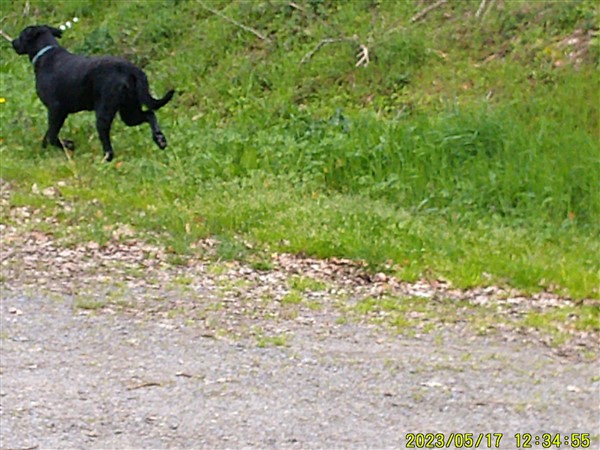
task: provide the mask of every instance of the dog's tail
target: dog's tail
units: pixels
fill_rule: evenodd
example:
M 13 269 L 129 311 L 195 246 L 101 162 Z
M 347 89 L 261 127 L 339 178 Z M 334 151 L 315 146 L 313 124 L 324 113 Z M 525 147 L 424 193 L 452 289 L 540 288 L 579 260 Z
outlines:
M 135 82 L 137 93 L 138 99 L 140 103 L 146 106 L 151 110 L 157 110 L 163 106 L 171 100 L 174 94 L 175 90 L 169 90 L 161 99 L 156 99 L 152 97 L 149 91 L 149 84 L 146 75 L 140 70 L 135 77 Z

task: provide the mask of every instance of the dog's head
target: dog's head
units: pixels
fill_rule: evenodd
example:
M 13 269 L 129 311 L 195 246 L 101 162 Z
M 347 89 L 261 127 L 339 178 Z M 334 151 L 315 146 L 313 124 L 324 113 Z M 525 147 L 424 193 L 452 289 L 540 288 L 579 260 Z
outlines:
M 12 45 L 16 52 L 16 53 L 21 55 L 26 54 L 32 55 L 47 45 L 58 45 L 55 38 L 59 38 L 63 35 L 61 30 L 50 26 L 42 25 L 44 26 L 30 26 L 24 29 L 17 38 L 12 41 Z

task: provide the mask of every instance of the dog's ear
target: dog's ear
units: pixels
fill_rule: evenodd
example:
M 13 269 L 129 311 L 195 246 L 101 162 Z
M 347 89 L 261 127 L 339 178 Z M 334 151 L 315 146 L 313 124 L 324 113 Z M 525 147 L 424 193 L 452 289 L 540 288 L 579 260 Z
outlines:
M 42 28 L 37 26 L 31 26 L 24 29 L 19 37 L 26 41 L 32 41 L 36 39 L 42 32 Z
M 46 28 L 50 31 L 52 35 L 58 38 L 61 38 L 62 36 L 62 32 L 60 29 L 52 27 L 46 25 L 45 28 Z

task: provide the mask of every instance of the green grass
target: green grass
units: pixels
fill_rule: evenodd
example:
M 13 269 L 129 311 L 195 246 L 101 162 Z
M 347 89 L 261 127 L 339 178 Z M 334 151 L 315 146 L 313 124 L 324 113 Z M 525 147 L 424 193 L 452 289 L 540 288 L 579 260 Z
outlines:
M 594 333 L 600 332 L 600 308 L 596 305 L 566 306 L 530 311 L 521 316 L 498 311 L 496 306 L 476 306 L 466 301 L 439 301 L 421 298 L 384 296 L 380 298 L 366 297 L 345 312 L 358 318 L 366 317 L 375 322 L 384 324 L 401 333 L 414 331 L 415 326 L 421 326 L 421 332 L 428 332 L 437 328 L 438 323 L 467 323 L 479 333 L 485 334 L 493 330 L 499 325 L 509 325 L 516 328 L 535 329 L 552 338 L 553 345 L 560 345 L 568 340 L 573 333 L 584 331 Z
M 301 292 L 314 291 L 322 291 L 326 289 L 325 283 L 321 281 L 310 277 L 304 276 L 292 276 L 288 282 L 289 287 L 293 290 Z
M 74 307 L 79 309 L 90 310 L 95 310 L 100 309 L 106 306 L 106 301 L 99 300 L 95 299 L 81 298 L 77 298 L 74 303 Z
M 293 291 L 289 293 L 282 297 L 281 302 L 284 305 L 291 305 L 300 304 L 303 300 L 303 298 L 301 294 L 295 291 Z
M 260 327 L 254 330 L 257 346 L 257 347 L 261 348 L 272 347 L 284 347 L 289 346 L 289 342 L 291 336 L 287 334 L 269 335 L 265 335 L 263 330 Z
M 587 305 L 579 307 L 566 307 L 558 309 L 554 308 L 547 311 L 535 312 L 531 312 L 526 315 L 523 321 L 523 325 L 535 328 L 542 331 L 553 330 L 560 327 L 573 329 L 580 331 L 591 331 L 596 332 L 600 331 L 600 308 L 597 306 Z
M 551 2 L 505 2 L 502 9 L 492 8 L 481 22 L 472 16 L 480 1 L 459 2 L 436 9 L 423 21 L 409 27 L 409 19 L 423 6 L 417 2 L 356 1 L 341 5 L 327 1 L 296 2 L 301 10 L 276 0 L 251 2 L 213 1 L 210 6 L 270 37 L 264 41 L 208 12 L 196 1 L 160 2 L 30 2 L 29 17 L 22 17 L 23 2 L 1 3 L 2 29 L 15 36 L 23 25 L 37 22 L 58 25 L 75 16 L 81 19 L 61 39 L 66 48 L 87 54 L 122 54 L 147 70 L 153 91 L 160 96 L 172 85 L 179 90 L 175 100 L 157 114 L 171 145 L 163 152 L 154 147 L 147 127 L 127 128 L 117 120 L 112 133 L 117 162 L 103 165 L 92 114 L 71 115 L 62 132 L 79 145 L 72 163 L 59 150 L 39 148 L 45 128 L 45 109 L 36 97 L 30 64 L 5 46 L 0 64 L 1 176 L 14 185 L 11 206 L 30 206 L 60 221 L 51 231 L 69 241 L 92 240 L 107 244 L 117 223 L 129 224 L 139 236 L 165 245 L 176 263 L 204 236 L 218 237 L 217 259 L 244 260 L 264 271 L 271 267 L 267 252 L 285 251 L 322 257 L 338 256 L 364 260 L 374 270 L 385 270 L 407 280 L 442 277 L 461 287 L 498 284 L 530 291 L 549 290 L 576 298 L 599 297 L 600 161 L 598 115 L 598 35 L 573 48 L 562 44 L 566 38 L 597 29 L 598 11 L 593 1 Z M 348 42 L 325 45 L 304 64 L 299 63 L 325 37 L 355 36 L 371 50 L 369 67 L 355 67 L 356 45 Z M 53 185 L 61 194 L 55 199 L 31 191 L 35 182 L 40 192 Z M 579 62 L 569 61 L 569 52 L 584 49 Z

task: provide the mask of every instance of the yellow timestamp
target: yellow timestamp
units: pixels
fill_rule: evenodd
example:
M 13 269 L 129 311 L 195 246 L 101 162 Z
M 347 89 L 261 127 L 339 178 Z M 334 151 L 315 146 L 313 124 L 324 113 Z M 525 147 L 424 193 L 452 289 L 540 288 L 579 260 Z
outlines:
M 591 444 L 590 433 L 572 433 L 568 434 L 552 433 L 533 434 L 527 433 L 518 433 L 514 435 L 515 441 L 515 446 L 520 449 L 535 448 L 559 448 L 562 446 L 568 446 L 572 448 L 590 448 Z
M 406 441 L 406 448 L 449 448 L 452 446 L 455 448 L 499 448 L 503 435 L 502 433 L 408 433 L 405 435 Z
M 410 448 L 477 448 L 500 449 L 504 434 L 500 433 L 407 433 L 405 447 Z M 565 447 L 586 449 L 591 447 L 590 433 L 572 433 L 568 434 L 552 433 L 533 434 L 529 433 L 515 433 L 513 442 L 509 443 L 510 448 L 527 449 L 544 448 L 544 449 Z M 505 444 L 511 439 L 506 437 Z

